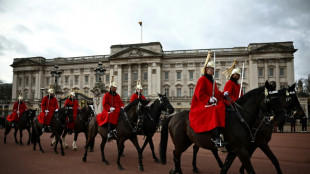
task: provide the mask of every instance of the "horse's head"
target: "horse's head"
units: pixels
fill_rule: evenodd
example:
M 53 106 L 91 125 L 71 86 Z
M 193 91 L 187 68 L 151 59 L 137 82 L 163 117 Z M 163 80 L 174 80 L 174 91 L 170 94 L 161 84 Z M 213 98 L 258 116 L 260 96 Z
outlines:
M 88 118 L 88 122 L 89 121 L 96 115 L 94 107 L 92 102 L 87 102 L 87 106 L 85 108 L 85 112 Z
M 36 110 L 29 109 L 25 111 L 21 117 L 21 119 L 22 119 L 26 122 L 28 126 L 32 123 L 33 118 L 35 117 L 36 111 Z
M 297 119 L 299 119 L 305 116 L 304 110 L 302 108 L 296 94 L 295 88 L 295 84 L 292 84 L 294 85 L 287 87 L 289 88 L 284 88 L 280 90 L 280 94 L 282 106 L 284 107 L 288 116 L 293 117 Z
M 280 103 L 280 100 L 278 91 L 275 90 L 275 86 L 269 84 L 267 80 L 265 83 L 265 88 L 264 92 L 265 98 L 263 102 L 261 102 L 261 109 L 264 115 L 268 115 L 271 116 L 275 115 L 276 119 L 277 117 L 279 118 L 284 117 L 284 115 L 285 111 L 283 107 Z
M 161 105 L 161 107 L 163 111 L 167 111 L 170 115 L 171 114 L 174 112 L 174 109 L 172 105 L 171 105 L 169 100 L 166 96 L 166 94 L 164 95 L 158 93 L 158 98 Z

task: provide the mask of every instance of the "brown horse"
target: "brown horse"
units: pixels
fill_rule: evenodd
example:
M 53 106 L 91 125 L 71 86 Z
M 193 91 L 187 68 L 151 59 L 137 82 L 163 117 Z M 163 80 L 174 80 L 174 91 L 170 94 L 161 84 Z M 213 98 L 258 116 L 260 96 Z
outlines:
M 278 106 L 279 100 L 277 94 L 273 92 L 273 88 L 266 82 L 264 87 L 257 88 L 249 92 L 243 96 L 236 102 L 242 109 L 226 110 L 226 126 L 223 132 L 226 141 L 230 142 L 229 147 L 230 151 L 234 151 L 249 173 L 255 173 L 251 163 L 248 151 L 246 150 L 250 148 L 250 141 L 254 138 L 250 130 L 258 118 L 257 113 L 261 111 L 267 114 L 272 112 L 275 113 L 275 118 L 283 115 L 284 111 L 280 104 Z M 188 147 L 194 143 L 195 145 L 212 151 L 214 155 L 217 155 L 217 150 L 214 144 L 211 140 L 211 132 L 195 133 L 189 125 L 189 111 L 184 111 L 177 114 L 173 117 L 167 120 L 165 125 L 168 124 L 171 138 L 175 146 L 175 150 L 173 151 L 175 168 L 170 171 L 170 173 L 182 173 L 181 166 L 181 155 Z M 161 157 L 165 157 L 168 135 L 167 126 L 162 126 L 162 138 L 160 144 L 160 149 Z M 221 162 L 218 161 L 220 167 Z
M 69 121 L 73 121 L 73 112 L 72 108 L 66 107 L 64 107 L 54 112 L 52 117 L 51 119 L 50 128 L 51 126 L 52 135 L 56 137 L 56 143 L 54 147 L 54 150 L 55 154 L 58 154 L 57 149 L 57 145 L 59 141 L 61 148 L 61 155 L 64 156 L 64 152 L 62 143 L 62 139 L 60 137 L 65 127 L 66 119 L 69 118 Z M 32 143 L 34 144 L 33 148 L 34 152 L 36 149 L 36 145 L 38 142 L 41 153 L 44 153 L 44 150 L 42 148 L 40 141 L 40 137 L 43 133 L 42 131 L 43 125 L 38 121 L 38 117 L 35 117 L 33 120 L 32 133 Z
M 19 121 L 15 124 L 14 129 L 15 130 L 14 133 L 15 143 L 18 144 L 23 145 L 22 138 L 23 137 L 22 130 L 26 129 L 28 131 L 29 137 L 27 143 L 28 146 L 30 143 L 31 134 L 30 130 L 32 123 L 32 121 L 36 114 L 36 110 L 28 109 L 22 115 Z M 12 127 L 12 123 L 7 120 L 5 122 L 5 130 L 4 143 L 6 143 L 6 137 L 7 135 L 10 131 Z M 20 133 L 20 141 L 18 141 L 16 137 L 17 131 L 18 129 Z
M 138 167 L 140 171 L 143 171 L 142 156 L 142 152 L 139 146 L 137 136 L 137 131 L 134 127 L 137 122 L 138 118 L 138 113 L 140 109 L 141 103 L 144 107 L 149 101 L 137 99 L 129 104 L 123 109 L 121 110 L 116 128 L 117 132 L 117 140 L 116 138 L 118 149 L 118 158 L 117 163 L 120 170 L 124 169 L 120 163 L 120 158 L 123 153 L 124 147 L 124 143 L 128 138 L 132 142 L 138 151 L 139 165 Z M 99 132 L 102 138 L 102 141 L 100 147 L 101 152 L 102 160 L 107 166 L 110 163 L 105 159 L 104 150 L 105 145 L 107 141 L 107 132 L 108 134 L 107 126 L 98 126 L 97 121 L 97 115 L 90 121 L 89 126 L 88 135 L 88 139 L 84 148 L 84 155 L 82 159 L 85 163 L 86 161 L 88 148 L 91 142 Z

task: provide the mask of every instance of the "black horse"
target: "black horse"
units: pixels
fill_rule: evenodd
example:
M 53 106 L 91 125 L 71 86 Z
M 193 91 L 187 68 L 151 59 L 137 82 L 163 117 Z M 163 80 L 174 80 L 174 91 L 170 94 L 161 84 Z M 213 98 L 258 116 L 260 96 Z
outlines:
M 238 156 L 240 160 L 245 166 L 249 174 L 250 173 L 255 173 L 251 163 L 247 149 L 249 149 L 251 140 L 253 140 L 253 135 L 250 129 L 251 129 L 258 118 L 258 113 L 262 112 L 267 115 L 270 113 L 275 113 L 275 118 L 283 115 L 284 111 L 279 102 L 277 94 L 273 92 L 273 88 L 267 81 L 264 87 L 257 88 L 249 92 L 236 101 L 236 106 L 233 110 L 226 110 L 226 126 L 223 132 L 225 140 L 229 142 L 229 153 L 233 151 Z M 166 124 L 169 123 L 169 127 L 170 135 L 175 146 L 175 150 L 173 151 L 174 157 L 175 169 L 170 170 L 170 173 L 182 173 L 180 165 L 181 154 L 193 143 L 197 146 L 211 150 L 216 158 L 220 168 L 222 163 L 218 156 L 216 147 L 211 140 L 211 133 L 207 132 L 196 134 L 189 125 L 189 111 L 184 111 L 177 114 L 174 117 L 167 119 Z M 160 148 L 161 158 L 162 160 L 162 156 L 165 158 L 168 134 L 167 126 L 162 126 L 162 138 L 160 144 Z M 223 167 L 221 172 L 225 173 Z
M 27 129 L 29 136 L 27 143 L 28 146 L 30 144 L 31 134 L 30 130 L 32 123 L 32 121 L 36 114 L 36 110 L 28 109 L 22 115 L 20 119 L 17 123 L 15 123 L 14 129 L 15 129 L 14 133 L 15 143 L 18 144 L 23 145 L 22 138 L 23 137 L 22 130 Z M 12 123 L 10 121 L 6 120 L 5 125 L 5 130 L 4 143 L 6 143 L 6 137 L 7 135 L 10 131 L 12 127 Z M 16 137 L 17 131 L 18 129 L 20 133 L 20 141 L 18 141 Z
M 263 122 L 264 126 L 257 132 L 257 135 L 254 143 L 251 144 L 251 147 L 249 151 L 250 156 L 253 156 L 252 155 L 257 148 L 260 148 L 272 162 L 276 169 L 278 174 L 282 174 L 278 159 L 276 157 L 271 150 L 268 144 L 271 139 L 273 127 L 273 122 L 280 122 L 280 123 L 284 122 L 284 119 L 279 119 L 277 120 L 272 120 L 269 122 Z M 305 114 L 296 95 L 295 86 L 295 84 L 291 85 L 293 86 L 279 90 L 279 97 L 281 104 L 284 108 L 286 112 L 286 116 L 288 114 L 298 119 L 302 118 Z M 244 166 L 241 166 L 240 171 L 240 173 L 244 173 Z M 231 159 L 231 164 L 233 160 L 234 159 Z
M 145 170 L 143 169 L 142 158 L 142 153 L 138 143 L 137 135 L 137 131 L 134 127 L 137 122 L 138 118 L 138 114 L 136 113 L 140 112 L 140 105 L 144 106 L 147 105 L 148 101 L 139 99 L 136 99 L 136 100 L 127 105 L 124 110 L 122 109 L 119 116 L 118 123 L 116 127 L 117 133 L 117 140 L 116 138 L 118 149 L 118 158 L 117 163 L 120 170 L 124 169 L 120 163 L 120 158 L 123 153 L 124 147 L 124 142 L 129 138 L 136 148 L 138 152 L 139 164 L 139 170 Z M 101 145 L 100 145 L 102 160 L 106 165 L 109 165 L 109 162 L 105 159 L 104 150 L 105 145 L 107 141 L 107 132 L 108 134 L 107 126 L 98 126 L 97 121 L 97 116 L 95 116 L 91 121 L 89 124 L 88 139 L 84 148 L 85 152 L 82 160 L 86 163 L 87 151 L 89 146 L 91 142 L 99 132 L 100 136 L 101 134 L 102 140 Z
M 78 111 L 77 117 L 74 122 L 74 140 L 72 144 L 72 149 L 76 151 L 77 149 L 76 143 L 79 133 L 83 132 L 85 135 L 86 141 L 88 137 L 88 126 L 90 121 L 95 115 L 94 107 L 92 102 L 87 102 L 87 105 L 83 107 L 80 111 Z M 62 143 L 65 148 L 68 148 L 68 146 L 65 140 L 65 138 L 68 132 L 68 128 L 65 128 L 61 137 L 62 137 Z M 94 141 L 93 141 L 90 146 L 88 150 L 93 151 L 94 147 Z M 56 142 L 56 140 L 54 137 L 51 144 L 51 146 L 54 146 Z
M 64 107 L 54 112 L 52 117 L 51 120 L 50 126 L 51 128 L 52 136 L 55 136 L 56 138 L 56 143 L 54 147 L 54 150 L 55 154 L 58 154 L 57 149 L 57 145 L 59 141 L 61 148 L 61 155 L 64 156 L 64 152 L 61 138 L 60 137 L 65 127 L 66 119 L 69 118 L 69 121 L 73 121 L 73 111 L 71 108 L 67 107 Z M 35 117 L 33 120 L 32 135 L 32 139 L 31 139 L 34 145 L 32 150 L 36 150 L 36 145 L 38 142 L 41 153 L 44 153 L 44 150 L 42 148 L 40 141 L 40 136 L 41 136 L 43 132 L 42 131 L 43 125 L 38 121 L 38 117 Z
M 157 99 L 153 102 L 149 108 L 147 106 L 146 108 L 141 115 L 139 113 L 139 116 L 144 115 L 138 120 L 141 120 L 142 124 L 139 128 L 138 131 L 138 135 L 142 135 L 146 137 L 146 138 L 142 147 L 141 148 L 142 154 L 144 150 L 144 149 L 149 142 L 149 144 L 152 152 L 152 156 L 155 161 L 155 162 L 159 163 L 160 162 L 156 155 L 155 154 L 154 150 L 154 146 L 152 138 L 158 127 L 160 119 L 162 112 L 165 112 L 165 114 L 171 114 L 175 111 L 173 107 L 170 103 L 166 95 L 158 94 L 158 99 Z

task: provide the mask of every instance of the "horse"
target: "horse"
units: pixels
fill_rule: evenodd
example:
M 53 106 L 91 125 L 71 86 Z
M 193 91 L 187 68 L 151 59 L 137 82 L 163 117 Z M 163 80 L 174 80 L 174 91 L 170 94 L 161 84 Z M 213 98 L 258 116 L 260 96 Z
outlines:
M 140 99 L 136 99 L 136 100 L 128 104 L 125 108 L 121 110 L 118 120 L 118 124 L 116 126 L 117 134 L 116 132 L 117 137 L 116 140 L 118 148 L 118 157 L 117 162 L 119 170 L 123 170 L 124 169 L 120 163 L 120 158 L 123 153 L 124 147 L 124 143 L 128 138 L 133 143 L 138 152 L 139 163 L 138 167 L 140 171 L 143 171 L 142 157 L 142 153 L 138 143 L 137 134 L 137 130 L 133 128 L 137 122 L 138 118 L 138 113 L 140 109 L 140 105 L 144 106 L 148 104 L 149 101 Z M 98 133 L 102 136 L 102 141 L 100 147 L 102 160 L 107 166 L 110 163 L 105 159 L 104 150 L 105 145 L 107 141 L 107 132 L 108 134 L 107 126 L 98 126 L 97 121 L 97 116 L 92 118 L 89 124 L 88 137 L 86 144 L 84 148 L 84 155 L 82 159 L 85 163 L 86 161 L 88 148 L 91 142 L 95 137 Z
M 150 147 L 152 152 L 152 156 L 156 163 L 159 163 L 160 161 L 155 154 L 154 150 L 154 146 L 152 138 L 154 135 L 158 127 L 162 111 L 167 112 L 164 114 L 171 114 L 175 111 L 174 110 L 173 106 L 170 104 L 169 99 L 165 96 L 167 95 L 158 94 L 158 99 L 157 99 L 151 104 L 149 108 L 147 106 L 146 108 L 141 115 L 139 113 L 139 120 L 141 120 L 142 124 L 138 129 L 138 135 L 142 135 L 146 137 L 146 138 L 142 147 L 141 148 L 142 154 L 147 144 L 149 144 Z
M 72 149 L 76 151 L 77 151 L 77 148 L 76 143 L 79 133 L 83 132 L 85 135 L 86 140 L 87 142 L 88 134 L 88 126 L 90 121 L 95 115 L 94 106 L 93 108 L 93 103 L 88 103 L 87 101 L 87 105 L 82 108 L 80 112 L 79 111 L 76 120 L 75 118 L 74 127 L 74 140 L 72 144 Z M 67 135 L 68 131 L 67 127 L 63 132 L 62 137 L 63 145 L 66 149 L 68 146 L 65 141 L 65 136 Z M 94 140 L 91 144 L 89 151 L 93 151 L 94 145 Z M 56 142 L 54 138 L 50 146 L 54 146 L 55 142 Z
M 27 129 L 29 136 L 27 143 L 28 146 L 30 144 L 31 134 L 30 130 L 32 123 L 32 121 L 36 114 L 36 110 L 28 109 L 22 114 L 20 120 L 16 123 L 15 124 L 14 129 L 15 129 L 14 133 L 15 143 L 18 144 L 23 145 L 22 138 L 23 137 L 22 130 Z M 6 120 L 5 125 L 5 130 L 4 143 L 6 143 L 6 137 L 7 135 L 10 131 L 12 127 L 12 123 L 10 121 Z M 20 141 L 18 141 L 16 137 L 17 131 L 18 129 L 20 133 Z
M 258 118 L 258 113 L 262 112 L 267 115 L 272 112 L 275 114 L 275 118 L 282 116 L 284 112 L 283 108 L 278 104 L 279 100 L 276 92 L 273 91 L 273 87 L 266 80 L 265 86 L 254 89 L 247 93 L 236 101 L 236 106 L 233 110 L 226 109 L 226 126 L 223 130 L 225 141 L 229 141 L 229 150 L 230 152 L 234 151 L 244 165 L 249 173 L 255 173 L 251 163 L 249 155 L 247 151 L 250 145 L 250 141 L 253 140 L 253 136 L 250 129 L 251 129 Z M 211 132 L 195 133 L 189 125 L 189 111 L 183 111 L 172 117 L 167 118 L 162 128 L 162 132 L 160 146 L 160 154 L 165 162 L 168 136 L 168 128 L 169 126 L 170 135 L 175 147 L 173 153 L 174 157 L 175 169 L 170 170 L 170 173 L 182 173 L 180 165 L 181 155 L 193 142 L 196 146 L 211 150 L 221 168 L 222 168 L 221 173 L 226 173 L 223 169 L 224 167 L 217 153 L 217 149 L 211 139 Z M 243 109 L 237 110 L 237 106 Z
M 258 147 L 261 149 L 272 162 L 276 169 L 278 174 L 282 174 L 278 159 L 276 157 L 272 152 L 269 146 L 268 147 L 268 143 L 271 139 L 272 133 L 272 123 L 273 121 L 280 122 L 285 122 L 282 120 L 272 120 L 269 124 L 267 123 L 264 128 L 261 129 L 258 133 L 256 138 L 255 143 L 253 143 L 249 151 L 250 156 L 253 156 L 252 155 L 257 148 Z M 279 90 L 279 97 L 281 104 L 284 108 L 286 112 L 286 114 L 290 114 L 294 117 L 298 119 L 299 119 L 305 116 L 305 114 L 301 106 L 296 94 L 295 88 L 295 84 L 293 84 L 293 85 L 283 89 Z M 241 166 L 240 171 L 240 173 L 244 173 L 244 166 Z
M 71 107 L 64 107 L 54 112 L 52 117 L 51 120 L 50 126 L 51 128 L 52 136 L 55 136 L 56 138 L 56 143 L 54 147 L 54 153 L 57 154 L 58 154 L 57 149 L 58 142 L 60 143 L 61 149 L 61 155 L 64 156 L 65 154 L 63 148 L 62 141 L 60 137 L 65 127 L 66 119 L 69 118 L 69 121 L 73 121 L 73 111 Z M 44 151 L 41 145 L 40 141 L 40 137 L 43 133 L 42 131 L 43 125 L 38 121 L 38 117 L 35 117 L 33 120 L 32 133 L 32 138 L 33 148 L 34 152 L 36 149 L 36 145 L 38 142 L 41 153 L 44 153 Z

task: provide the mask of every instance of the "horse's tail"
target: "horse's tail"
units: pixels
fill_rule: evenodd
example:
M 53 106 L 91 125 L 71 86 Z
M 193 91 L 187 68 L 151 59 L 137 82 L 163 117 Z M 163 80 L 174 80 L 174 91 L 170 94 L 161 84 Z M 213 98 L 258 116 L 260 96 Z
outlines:
M 162 164 L 166 164 L 166 155 L 168 139 L 168 126 L 170 121 L 172 117 L 173 116 L 169 117 L 162 121 L 161 135 L 160 146 L 160 160 Z

